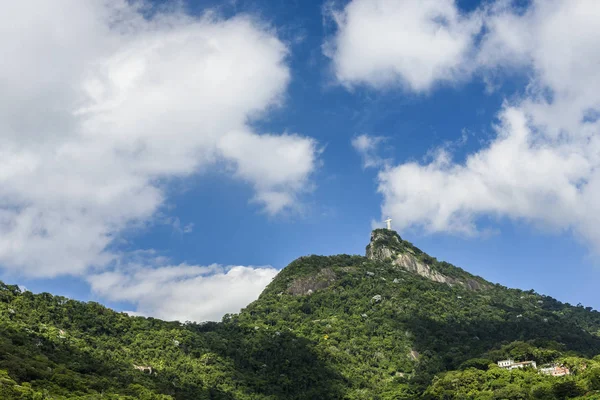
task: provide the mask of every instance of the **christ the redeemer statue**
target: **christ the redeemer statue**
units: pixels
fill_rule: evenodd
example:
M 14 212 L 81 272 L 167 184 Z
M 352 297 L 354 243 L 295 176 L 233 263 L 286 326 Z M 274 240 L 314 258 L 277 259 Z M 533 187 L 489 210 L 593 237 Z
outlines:
M 386 222 L 387 226 L 387 229 L 390 230 L 391 230 L 391 221 L 392 221 L 389 217 L 388 219 L 383 222 Z

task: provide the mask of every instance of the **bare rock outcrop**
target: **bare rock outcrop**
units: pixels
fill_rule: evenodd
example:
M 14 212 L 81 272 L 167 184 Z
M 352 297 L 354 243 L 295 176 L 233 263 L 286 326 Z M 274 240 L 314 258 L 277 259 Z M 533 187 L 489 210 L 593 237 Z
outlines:
M 336 280 L 336 274 L 329 268 L 325 268 L 315 275 L 302 277 L 295 279 L 287 289 L 287 293 L 298 296 L 305 295 L 309 295 L 318 290 L 324 289 L 330 286 Z
M 366 257 L 373 260 L 382 261 L 388 261 L 409 272 L 419 275 L 435 282 L 444 283 L 452 286 L 459 285 L 471 290 L 478 290 L 485 289 L 487 285 L 466 273 L 464 277 L 452 277 L 435 270 L 432 266 L 420 259 L 417 254 L 423 255 L 423 253 L 410 244 L 403 241 L 399 235 L 395 232 L 382 229 L 372 231 L 371 240 L 366 250 Z

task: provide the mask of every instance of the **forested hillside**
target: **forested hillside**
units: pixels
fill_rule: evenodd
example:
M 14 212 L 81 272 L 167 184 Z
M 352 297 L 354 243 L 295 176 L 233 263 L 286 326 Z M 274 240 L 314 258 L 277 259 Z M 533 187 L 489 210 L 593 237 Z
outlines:
M 0 286 L 0 398 L 5 399 L 297 399 L 534 399 L 600 398 L 600 351 L 600 312 L 564 304 L 535 292 L 510 289 L 493 284 L 425 254 L 392 232 L 375 230 L 367 256 L 303 256 L 281 271 L 258 299 L 237 315 L 226 315 L 221 323 L 192 323 L 168 322 L 114 312 L 96 303 L 84 303 L 46 294 L 23 293 L 15 286 Z M 500 369 L 494 362 L 506 358 L 536 361 L 539 365 L 553 363 L 568 367 L 573 374 L 562 377 L 543 375 L 532 369 L 509 371 Z

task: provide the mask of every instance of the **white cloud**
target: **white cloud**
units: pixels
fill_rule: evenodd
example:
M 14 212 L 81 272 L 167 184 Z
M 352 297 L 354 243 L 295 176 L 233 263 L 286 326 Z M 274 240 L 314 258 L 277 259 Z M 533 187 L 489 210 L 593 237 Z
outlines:
M 500 77 L 516 73 L 525 73 L 530 79 L 523 96 L 506 102 L 498 113 L 499 121 L 494 128 L 496 135 L 490 143 L 467 157 L 464 162 L 456 163 L 447 149 L 440 148 L 432 162 L 409 162 L 382 169 L 379 174 L 379 190 L 383 195 L 382 216 L 391 215 L 397 228 L 401 229 L 416 226 L 427 232 L 449 232 L 470 235 L 480 232 L 479 218 L 485 216 L 525 220 L 541 226 L 570 231 L 588 241 L 596 250 L 600 250 L 600 208 L 597 201 L 600 196 L 600 83 L 600 33 L 596 27 L 600 16 L 600 4 L 592 0 L 576 2 L 553 0 L 549 1 L 534 1 L 527 10 L 515 10 L 508 1 L 497 2 L 475 13 L 486 28 L 479 44 L 470 43 L 462 53 L 467 55 L 453 64 L 456 70 L 470 70 L 477 75 Z M 381 14 L 367 25 L 343 22 L 338 37 L 350 34 L 344 30 L 363 29 L 367 26 L 385 26 L 387 31 L 377 30 L 380 37 L 393 37 L 403 33 L 403 28 L 390 25 L 389 17 Z M 366 72 L 353 76 L 338 72 L 340 82 L 365 83 L 380 88 L 383 82 L 370 81 L 369 74 L 376 72 L 379 64 L 367 65 L 369 61 L 357 60 L 367 66 Z M 392 43 L 382 51 L 388 60 L 414 57 L 414 51 Z M 351 17 L 354 4 L 366 7 L 360 0 L 354 0 L 345 10 Z M 427 84 L 410 83 L 409 88 L 416 91 L 425 90 Z M 400 73 L 407 82 L 418 82 L 409 71 Z M 342 51 L 334 54 L 335 66 L 344 61 Z M 423 81 L 430 84 L 449 75 L 433 76 Z M 431 65 L 447 62 L 446 54 L 441 54 Z M 471 25 L 463 20 L 465 27 L 456 29 L 466 32 Z M 393 78 L 382 81 L 389 86 L 396 84 Z M 407 6 L 411 2 L 393 2 L 397 6 Z M 449 76 L 454 80 L 462 78 Z
M 311 188 L 310 177 L 317 165 L 318 151 L 315 140 L 296 134 L 260 135 L 247 124 L 279 105 L 291 75 L 286 64 L 288 50 L 269 28 L 248 17 L 240 16 L 225 20 L 210 14 L 194 19 L 176 10 L 156 14 L 149 20 L 142 16 L 144 4 L 125 1 L 30 0 L 6 3 L 0 16 L 0 46 L 3 50 L 0 80 L 0 266 L 30 276 L 51 276 L 83 273 L 91 266 L 103 266 L 117 256 L 107 249 L 123 229 L 152 217 L 163 203 L 165 182 L 174 177 L 185 177 L 216 165 L 229 165 L 232 175 L 250 184 L 255 190 L 255 200 L 271 215 L 295 205 L 299 194 Z
M 370 168 L 383 165 L 386 161 L 379 154 L 379 148 L 381 144 L 387 138 L 379 136 L 371 136 L 366 134 L 362 134 L 354 137 L 351 141 L 352 147 L 360 154 L 363 164 L 363 168 Z
M 335 76 L 344 85 L 366 84 L 379 88 L 383 88 L 389 85 L 401 85 L 415 91 L 426 91 L 436 82 L 452 82 L 469 74 L 471 67 L 465 61 L 469 57 L 474 38 L 480 28 L 479 14 L 461 15 L 453 0 L 352 0 L 343 10 L 333 11 L 332 15 L 337 25 L 337 32 L 324 46 L 326 54 L 332 58 Z
M 469 235 L 477 233 L 476 219 L 484 214 L 528 219 L 566 229 L 580 217 L 578 206 L 581 201 L 578 184 L 588 177 L 590 172 L 590 161 L 577 148 L 567 143 L 550 146 L 534 134 L 523 111 L 519 108 L 507 107 L 501 113 L 502 120 L 497 129 L 497 137 L 489 147 L 469 156 L 464 164 L 453 163 L 448 152 L 440 151 L 434 161 L 428 164 L 407 163 L 379 172 L 379 191 L 384 195 L 383 215 L 391 215 L 398 230 L 414 225 L 419 225 L 429 232 L 444 231 Z
M 94 292 L 113 301 L 126 301 L 136 305 L 135 315 L 152 316 L 167 320 L 192 321 L 219 321 L 225 313 L 236 313 L 256 299 L 263 289 L 274 278 L 278 271 L 272 267 L 224 266 L 217 265 L 203 266 L 180 265 L 176 266 L 162 266 L 152 269 L 145 267 L 130 265 L 125 269 L 120 271 L 105 272 L 88 278 Z
M 254 185 L 256 192 L 255 200 L 266 205 L 266 210 L 272 214 L 276 213 L 296 203 L 295 195 L 304 190 L 310 189 L 308 178 L 315 166 L 318 153 L 316 140 L 288 134 L 280 135 L 259 135 L 240 132 L 231 132 L 220 139 L 219 147 L 223 155 L 234 161 L 236 166 L 235 175 L 246 181 L 250 182 Z M 256 153 L 249 157 L 248 152 L 254 149 Z

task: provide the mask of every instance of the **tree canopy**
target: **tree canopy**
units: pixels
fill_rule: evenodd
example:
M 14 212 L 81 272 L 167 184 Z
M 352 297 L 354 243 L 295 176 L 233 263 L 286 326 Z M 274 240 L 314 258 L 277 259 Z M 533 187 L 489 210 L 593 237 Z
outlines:
M 119 313 L 93 302 L 84 303 L 46 293 L 34 294 L 11 285 L 0 284 L 0 398 L 15 399 L 413 399 L 543 399 L 600 398 L 600 312 L 563 303 L 531 291 L 516 290 L 488 283 L 483 290 L 472 290 L 456 285 L 434 282 L 390 263 L 357 256 L 303 256 L 281 271 L 259 298 L 237 314 L 224 316 L 221 322 L 191 323 L 170 322 Z M 567 366 L 573 374 L 562 377 L 545 376 L 533 369 L 507 371 L 495 366 L 498 359 L 535 360 L 539 365 L 554 363 Z M 439 266 L 438 261 L 417 249 L 410 250 L 433 266 L 454 277 L 473 276 L 447 263 Z

